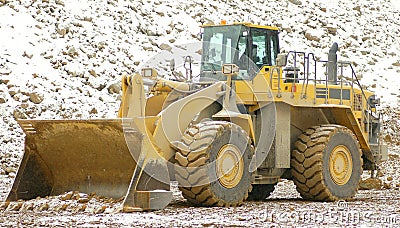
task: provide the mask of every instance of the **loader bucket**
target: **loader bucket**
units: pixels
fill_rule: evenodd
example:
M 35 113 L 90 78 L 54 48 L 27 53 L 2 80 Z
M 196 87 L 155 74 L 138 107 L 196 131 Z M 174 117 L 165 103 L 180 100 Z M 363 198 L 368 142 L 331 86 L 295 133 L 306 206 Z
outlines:
M 130 127 L 129 131 L 125 131 L 126 122 L 121 119 L 111 119 L 107 120 L 18 120 L 26 135 L 25 144 L 25 151 L 13 186 L 6 201 L 14 201 L 20 199 L 29 199 L 51 195 L 58 195 L 68 191 L 77 191 L 96 194 L 117 199 L 131 195 L 137 198 L 144 198 L 141 196 L 137 197 L 137 192 L 141 195 L 151 195 L 157 198 L 157 192 L 165 193 L 169 191 L 150 191 L 154 190 L 169 190 L 169 186 L 155 184 L 152 189 L 144 187 L 137 189 L 139 180 L 131 180 L 135 173 L 143 173 L 138 171 L 137 162 L 142 153 L 143 134 Z M 161 203 L 154 198 L 151 206 L 149 202 L 134 202 L 130 200 L 130 207 L 137 207 L 144 210 L 153 209 L 161 209 L 169 203 L 169 198 L 164 196 Z M 134 178 L 142 178 L 139 174 Z M 132 147 L 127 145 L 128 140 Z M 136 183 L 133 187 L 131 183 Z

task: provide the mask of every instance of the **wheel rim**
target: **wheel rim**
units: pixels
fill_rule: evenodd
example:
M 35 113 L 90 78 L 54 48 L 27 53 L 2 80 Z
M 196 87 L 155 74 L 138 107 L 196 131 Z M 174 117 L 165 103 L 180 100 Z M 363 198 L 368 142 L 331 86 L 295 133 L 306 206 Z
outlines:
M 351 154 L 349 150 L 346 146 L 340 145 L 334 148 L 330 156 L 329 161 L 329 165 L 330 175 L 333 181 L 338 185 L 345 185 L 349 180 L 352 174 L 352 170 L 353 166 Z
M 222 147 L 218 153 L 216 163 L 216 171 L 218 179 L 222 186 L 228 188 L 232 188 L 238 185 L 238 184 L 242 178 L 243 174 L 244 166 L 244 162 L 240 151 L 237 146 L 231 144 L 227 144 Z

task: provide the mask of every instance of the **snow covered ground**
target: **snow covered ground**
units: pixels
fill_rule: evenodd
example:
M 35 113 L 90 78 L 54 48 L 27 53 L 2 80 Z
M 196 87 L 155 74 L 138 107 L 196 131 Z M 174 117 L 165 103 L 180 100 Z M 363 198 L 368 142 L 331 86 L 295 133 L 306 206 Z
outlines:
M 223 0 L 213 1 L 195 0 L 191 1 L 179 0 L 134 0 L 130 1 L 114 0 L 34 0 L 0 0 L 0 177 L 2 197 L 6 195 L 11 185 L 21 157 L 23 148 L 23 133 L 16 121 L 17 118 L 36 118 L 53 119 L 76 118 L 114 118 L 117 114 L 121 92 L 120 84 L 121 75 L 125 73 L 131 74 L 140 70 L 141 65 L 159 52 L 172 46 L 196 41 L 200 30 L 201 21 L 208 23 L 219 23 L 222 19 L 231 22 L 249 22 L 280 27 L 281 51 L 298 50 L 315 53 L 317 57 L 325 58 L 332 43 L 336 41 L 339 45 L 339 60 L 356 62 L 356 70 L 361 82 L 380 97 L 385 111 L 385 134 L 389 135 L 393 145 L 398 144 L 400 87 L 400 0 L 268 0 Z M 397 153 L 399 149 L 392 149 L 392 153 Z

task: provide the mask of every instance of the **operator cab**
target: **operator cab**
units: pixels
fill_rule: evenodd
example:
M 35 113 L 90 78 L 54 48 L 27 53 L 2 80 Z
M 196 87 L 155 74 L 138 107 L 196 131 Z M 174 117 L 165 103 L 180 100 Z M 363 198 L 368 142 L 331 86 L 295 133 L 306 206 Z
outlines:
M 206 81 L 215 80 L 222 81 L 226 80 L 221 71 L 223 64 L 236 64 L 239 68 L 239 74 L 232 79 L 239 80 L 252 80 L 263 66 L 272 66 L 276 65 L 276 59 L 279 51 L 278 28 L 275 27 L 255 25 L 247 23 L 238 23 L 230 25 L 205 25 L 204 27 L 201 72 L 200 81 Z

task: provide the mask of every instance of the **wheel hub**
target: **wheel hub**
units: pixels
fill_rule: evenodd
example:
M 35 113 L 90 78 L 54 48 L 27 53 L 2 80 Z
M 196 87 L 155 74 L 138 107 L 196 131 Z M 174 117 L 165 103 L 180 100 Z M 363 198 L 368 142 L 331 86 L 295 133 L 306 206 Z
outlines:
M 241 152 L 238 147 L 232 144 L 227 144 L 222 147 L 218 153 L 216 163 L 216 169 L 217 177 L 219 181 L 224 187 L 228 188 L 232 188 L 238 185 L 238 184 L 242 178 L 244 169 L 244 163 Z
M 329 167 L 330 175 L 333 181 L 338 185 L 345 185 L 349 180 L 352 174 L 352 169 L 353 167 L 351 154 L 349 150 L 346 146 L 342 145 L 339 145 L 334 148 L 330 156 L 329 161 Z

